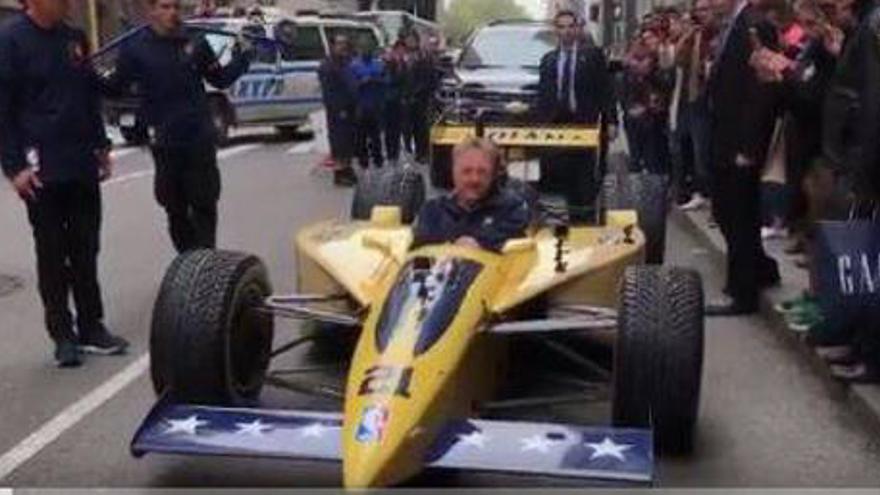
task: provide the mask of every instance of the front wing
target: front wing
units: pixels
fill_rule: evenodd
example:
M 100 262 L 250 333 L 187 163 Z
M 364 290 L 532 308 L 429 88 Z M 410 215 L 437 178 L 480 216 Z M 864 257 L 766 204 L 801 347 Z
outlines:
M 449 423 L 441 432 L 425 463 L 428 468 L 507 473 L 536 476 L 584 479 L 598 483 L 649 484 L 653 478 L 653 446 L 651 432 L 646 430 L 487 420 L 463 420 Z M 340 462 L 341 456 L 342 415 L 337 413 L 227 408 L 176 404 L 163 399 L 153 408 L 136 434 L 131 446 L 132 453 L 138 457 L 151 452 L 180 454 L 285 458 Z

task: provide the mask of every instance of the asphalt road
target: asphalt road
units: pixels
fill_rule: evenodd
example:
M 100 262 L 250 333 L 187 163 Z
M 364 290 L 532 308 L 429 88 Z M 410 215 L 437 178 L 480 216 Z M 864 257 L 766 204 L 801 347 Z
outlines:
M 338 466 L 292 462 L 150 456 L 136 461 L 128 453 L 128 441 L 154 400 L 145 365 L 151 306 L 164 269 L 173 257 L 163 215 L 152 199 L 151 159 L 139 149 L 119 150 L 116 178 L 104 186 L 104 223 L 101 273 L 109 326 L 133 342 L 130 355 L 119 358 L 91 358 L 81 370 L 54 369 L 35 288 L 31 237 L 22 205 L 7 187 L 0 190 L 0 275 L 14 277 L 22 287 L 0 297 L 0 458 L 0 486 L 25 487 L 335 486 L 341 481 Z M 692 457 L 659 462 L 660 486 L 827 486 L 880 487 L 880 441 L 866 431 L 844 404 L 757 318 L 733 318 L 708 321 L 701 416 L 697 449 Z M 299 228 L 315 220 L 345 216 L 351 191 L 331 187 L 328 176 L 311 173 L 318 156 L 305 153 L 306 145 L 258 136 L 236 141 L 220 153 L 224 187 L 220 210 L 219 244 L 225 248 L 250 251 L 265 259 L 277 290 L 293 290 L 292 235 Z M 719 267 L 711 265 L 705 250 L 673 224 L 669 224 L 668 261 L 698 268 L 710 295 L 720 286 Z M 426 477 L 415 482 L 421 485 L 530 486 L 529 482 L 511 477 L 460 475 L 449 478 Z M 293 405 L 327 406 L 292 397 Z M 89 407 L 69 408 L 85 397 Z M 267 399 L 274 403 L 285 399 L 274 392 Z

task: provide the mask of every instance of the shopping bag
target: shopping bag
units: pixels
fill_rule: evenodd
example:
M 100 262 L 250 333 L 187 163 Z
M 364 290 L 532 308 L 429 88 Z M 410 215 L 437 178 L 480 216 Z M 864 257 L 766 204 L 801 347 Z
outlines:
M 867 218 L 838 221 L 818 221 L 813 247 L 814 278 L 818 300 L 824 319 L 822 340 L 829 344 L 846 342 L 851 332 L 867 322 L 874 321 L 880 316 L 880 224 L 874 214 Z

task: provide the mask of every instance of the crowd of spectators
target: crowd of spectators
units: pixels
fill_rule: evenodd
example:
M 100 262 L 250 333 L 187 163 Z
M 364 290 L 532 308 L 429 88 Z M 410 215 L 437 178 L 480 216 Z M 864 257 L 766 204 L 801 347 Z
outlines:
M 811 285 L 800 298 L 778 305 L 793 330 L 805 332 L 837 377 L 851 381 L 877 381 L 880 376 L 877 320 L 866 317 L 856 318 L 843 325 L 830 321 L 821 301 L 832 288 L 818 286 L 816 268 L 823 253 L 815 248 L 815 236 L 825 221 L 876 219 L 880 172 L 878 165 L 880 110 L 880 7 L 870 0 L 695 0 L 689 10 L 663 9 L 646 16 L 628 45 L 619 82 L 632 170 L 668 174 L 674 198 L 683 210 L 710 209 L 713 227 L 720 227 L 728 248 L 728 274 L 724 297 L 708 306 L 710 316 L 756 312 L 759 292 L 780 282 L 776 261 L 766 254 L 763 243 L 779 238 L 791 239 L 784 253 L 794 257 L 798 266 L 811 271 Z M 866 279 L 859 282 L 868 292 L 875 286 L 869 266 Z
M 439 80 L 437 39 L 421 40 L 417 31 L 403 31 L 393 45 L 381 51 L 368 39 L 352 40 L 343 35 L 338 35 L 332 40 L 331 55 L 322 65 L 319 71 L 327 119 L 331 156 L 329 165 L 335 170 L 335 182 L 339 185 L 352 185 L 357 179 L 351 164 L 355 158 L 362 168 L 380 167 L 387 163 L 398 163 L 402 148 L 418 162 L 427 162 L 429 131 L 429 111 Z

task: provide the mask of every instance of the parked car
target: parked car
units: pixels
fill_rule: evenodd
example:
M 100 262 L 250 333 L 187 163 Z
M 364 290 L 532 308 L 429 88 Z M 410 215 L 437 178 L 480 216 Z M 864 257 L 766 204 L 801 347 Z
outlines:
M 225 17 L 205 18 L 188 21 L 187 25 L 194 29 L 203 28 L 226 31 L 233 34 L 243 32 L 273 39 L 278 23 L 291 21 L 297 26 L 294 46 L 290 50 L 270 43 L 257 43 L 258 53 L 249 71 L 227 90 L 219 90 L 208 86 L 214 124 L 221 142 L 226 141 L 232 128 L 250 126 L 273 126 L 282 133 L 290 134 L 307 121 L 310 114 L 322 107 L 321 91 L 317 71 L 320 63 L 329 53 L 329 42 L 338 33 L 346 34 L 352 39 L 368 38 L 378 46 L 381 38 L 378 28 L 370 23 L 347 19 L 304 16 L 291 17 L 272 15 L 268 16 Z M 143 144 L 147 138 L 146 128 L 139 117 L 137 89 L 132 87 L 132 97 L 110 102 L 105 108 L 107 123 L 118 126 L 124 139 L 131 144 Z M 205 36 L 221 63 L 228 63 L 235 37 L 209 31 Z M 114 53 L 102 54 L 103 70 L 112 70 Z

